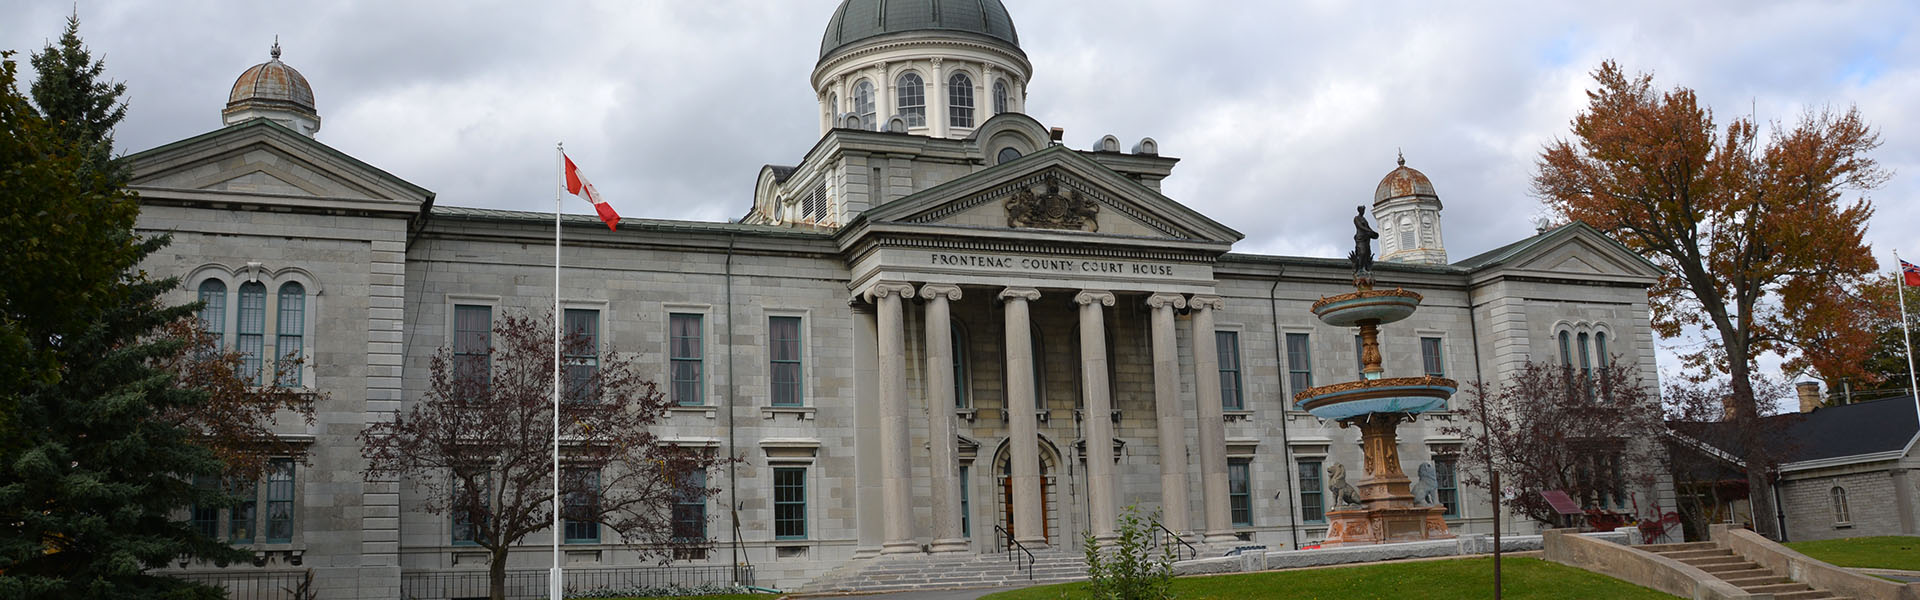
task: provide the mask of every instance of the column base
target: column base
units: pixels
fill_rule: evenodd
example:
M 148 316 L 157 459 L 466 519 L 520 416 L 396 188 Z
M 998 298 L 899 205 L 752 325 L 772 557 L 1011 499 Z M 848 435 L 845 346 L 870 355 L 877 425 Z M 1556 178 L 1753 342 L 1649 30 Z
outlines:
M 919 553 L 923 552 L 920 546 L 917 542 L 909 541 L 898 541 L 884 543 L 880 554 L 896 554 Z
M 867 546 L 863 547 L 856 547 L 850 558 L 855 560 L 875 557 L 881 554 L 881 548 L 872 546 Z
M 949 552 L 963 552 L 971 549 L 968 540 L 961 538 L 947 538 L 945 539 L 937 539 L 933 541 L 930 547 L 930 552 L 938 553 Z
M 1241 542 L 1238 537 L 1233 531 L 1208 531 L 1202 539 L 1203 543 L 1208 544 L 1229 544 Z

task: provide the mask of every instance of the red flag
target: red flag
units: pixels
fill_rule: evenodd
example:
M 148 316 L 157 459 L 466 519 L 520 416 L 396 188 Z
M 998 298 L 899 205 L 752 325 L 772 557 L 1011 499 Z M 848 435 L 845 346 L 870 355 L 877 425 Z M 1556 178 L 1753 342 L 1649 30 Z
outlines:
M 1904 285 L 1909 286 L 1920 286 L 1920 268 L 1901 259 L 1900 264 Z
M 613 208 L 600 197 L 593 185 L 585 180 L 580 174 L 575 164 L 563 152 L 565 185 L 567 192 L 581 197 L 593 204 L 599 217 L 611 230 L 615 230 L 620 218 Z

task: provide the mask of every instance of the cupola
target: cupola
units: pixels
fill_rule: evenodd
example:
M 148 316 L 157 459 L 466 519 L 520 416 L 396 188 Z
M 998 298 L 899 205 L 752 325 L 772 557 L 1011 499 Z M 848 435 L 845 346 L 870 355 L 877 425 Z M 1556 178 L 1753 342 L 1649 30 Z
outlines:
M 817 94 L 822 135 L 835 128 L 887 131 L 947 138 L 964 138 L 988 118 L 1005 112 L 1023 112 L 1025 92 L 1031 69 L 1007 9 L 999 0 L 843 0 L 828 23 L 811 81 Z
M 228 102 L 221 114 L 225 125 L 234 125 L 257 118 L 267 118 L 311 137 L 321 128 L 321 120 L 316 110 L 313 91 L 306 79 L 296 70 L 280 60 L 281 50 L 277 37 L 270 51 L 270 60 L 249 68 L 241 74 L 232 87 Z
M 1420 171 L 1406 166 L 1404 154 L 1396 158 L 1397 167 L 1388 173 L 1376 187 L 1373 212 L 1381 238 L 1382 261 L 1446 265 L 1447 259 L 1443 243 L 1440 215 L 1442 204 L 1429 178 Z

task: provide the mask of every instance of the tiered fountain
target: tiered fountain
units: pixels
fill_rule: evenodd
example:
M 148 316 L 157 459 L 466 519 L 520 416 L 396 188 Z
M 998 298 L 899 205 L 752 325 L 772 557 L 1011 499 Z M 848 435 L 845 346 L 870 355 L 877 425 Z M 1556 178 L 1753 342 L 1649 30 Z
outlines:
M 1449 397 L 1458 389 L 1455 381 L 1436 376 L 1386 378 L 1379 347 L 1379 327 L 1412 316 L 1423 297 L 1407 289 L 1374 290 L 1370 240 L 1379 237 L 1365 221 L 1363 206 L 1356 218 L 1355 250 L 1349 257 L 1355 266 L 1354 292 L 1325 297 L 1313 304 L 1312 311 L 1323 322 L 1338 327 L 1358 327 L 1362 342 L 1362 379 L 1310 388 L 1294 394 L 1295 406 L 1319 418 L 1337 421 L 1342 428 L 1358 427 L 1362 433 L 1365 478 L 1352 488 L 1329 489 L 1328 532 L 1322 546 L 1330 547 L 1424 540 L 1452 537 L 1443 518 L 1445 507 L 1416 505 L 1409 478 L 1403 471 L 1397 450 L 1397 425 L 1419 413 L 1445 409 Z M 1339 487 L 1339 483 L 1329 479 L 1330 487 Z

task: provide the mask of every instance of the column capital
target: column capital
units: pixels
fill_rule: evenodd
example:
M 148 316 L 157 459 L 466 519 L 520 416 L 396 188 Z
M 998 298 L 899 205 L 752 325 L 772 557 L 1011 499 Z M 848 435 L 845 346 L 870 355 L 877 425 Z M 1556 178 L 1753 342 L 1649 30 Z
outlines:
M 1075 304 L 1084 305 L 1098 303 L 1102 306 L 1110 307 L 1115 305 L 1115 295 L 1109 291 L 1103 290 L 1083 290 L 1074 297 Z
M 1220 310 L 1224 309 L 1224 299 L 1217 295 L 1195 294 L 1188 299 L 1188 304 L 1190 308 Z
M 913 298 L 916 294 L 913 285 L 905 282 L 898 282 L 882 281 L 872 285 L 863 293 L 863 297 L 869 302 L 873 302 L 880 298 L 891 296 L 896 296 L 903 299 Z
M 1182 309 L 1187 307 L 1187 302 L 1184 295 L 1173 293 L 1156 293 L 1147 298 L 1146 303 L 1149 307 L 1157 309 L 1169 306 L 1175 309 Z
M 1008 300 L 1018 299 L 1026 301 L 1034 301 L 1040 298 L 1041 294 L 1038 290 L 1033 288 L 1011 287 L 1003 289 L 998 295 L 998 298 L 1003 301 Z
M 959 301 L 962 297 L 962 292 L 959 286 L 951 284 L 944 284 L 930 283 L 922 286 L 918 292 L 922 298 L 932 299 L 944 297 L 947 301 Z

